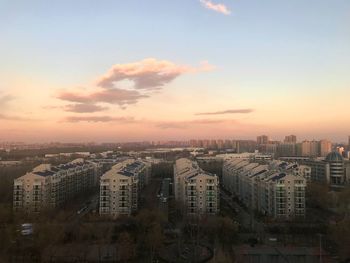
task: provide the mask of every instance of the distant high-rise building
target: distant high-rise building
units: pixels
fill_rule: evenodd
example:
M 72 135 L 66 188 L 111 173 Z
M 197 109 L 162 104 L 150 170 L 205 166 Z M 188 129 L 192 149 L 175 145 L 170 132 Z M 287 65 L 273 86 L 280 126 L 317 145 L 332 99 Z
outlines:
M 322 157 L 326 157 L 332 150 L 332 143 L 330 141 L 326 140 L 321 140 L 319 143 L 320 152 L 320 156 Z
M 301 155 L 307 157 L 315 157 L 319 156 L 319 142 L 314 140 L 312 141 L 311 141 L 306 140 L 301 143 Z
M 236 152 L 239 153 L 249 152 L 253 152 L 257 149 L 257 145 L 256 141 L 250 140 L 237 140 L 239 141 L 235 141 L 236 145 Z
M 278 145 L 277 143 L 269 143 L 267 144 L 262 144 L 258 146 L 258 148 L 259 152 L 264 153 L 276 154 L 277 153 L 277 149 Z
M 350 135 L 348 138 L 348 149 L 350 152 Z
M 269 137 L 266 135 L 260 135 L 262 136 L 258 136 L 257 139 L 257 144 L 259 145 L 264 144 L 268 144 L 269 142 Z
M 232 148 L 232 144 L 231 140 L 225 140 L 225 148 L 227 149 L 231 149 Z
M 297 156 L 296 149 L 296 144 L 294 143 L 282 143 L 277 146 L 277 153 L 279 157 Z
M 190 141 L 190 147 L 198 147 L 198 141 L 193 139 L 191 140 Z
M 213 149 L 217 149 L 217 141 L 215 140 L 211 140 L 210 143 L 210 148 Z
M 295 144 L 297 141 L 297 139 L 295 135 L 287 135 L 289 136 L 285 136 L 284 143 L 291 143 Z
M 223 149 L 224 147 L 224 141 L 220 139 L 221 140 L 217 140 L 217 148 L 219 149 Z

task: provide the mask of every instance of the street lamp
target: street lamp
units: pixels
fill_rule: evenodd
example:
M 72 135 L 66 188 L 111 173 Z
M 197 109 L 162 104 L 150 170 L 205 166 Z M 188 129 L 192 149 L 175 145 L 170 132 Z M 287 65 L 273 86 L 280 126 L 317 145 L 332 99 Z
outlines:
M 318 234 L 319 238 L 319 262 L 322 263 L 322 234 Z

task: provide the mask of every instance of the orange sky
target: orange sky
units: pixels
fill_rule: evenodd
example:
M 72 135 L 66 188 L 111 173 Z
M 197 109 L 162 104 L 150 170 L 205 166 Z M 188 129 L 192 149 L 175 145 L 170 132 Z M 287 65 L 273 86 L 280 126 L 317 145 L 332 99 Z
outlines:
M 3 33 L 0 47 L 0 141 L 26 141 L 30 142 L 57 141 L 116 141 L 206 138 L 252 139 L 261 134 L 268 134 L 275 139 L 280 139 L 289 134 L 296 134 L 299 139 L 319 139 L 326 138 L 336 141 L 346 141 L 350 130 L 350 118 L 347 108 L 347 102 L 350 95 L 350 32 L 348 28 L 350 4 L 337 0 L 332 3 L 332 8 L 323 0 L 316 6 L 300 1 L 291 2 L 286 13 L 286 4 L 268 0 L 263 7 L 259 1 L 232 3 L 228 1 L 187 1 L 181 0 L 170 3 L 158 0 L 145 3 L 119 3 L 112 1 L 104 7 L 93 1 L 88 5 L 61 1 L 53 6 L 41 3 L 22 3 L 18 1 L 8 1 L 0 11 L 0 27 Z

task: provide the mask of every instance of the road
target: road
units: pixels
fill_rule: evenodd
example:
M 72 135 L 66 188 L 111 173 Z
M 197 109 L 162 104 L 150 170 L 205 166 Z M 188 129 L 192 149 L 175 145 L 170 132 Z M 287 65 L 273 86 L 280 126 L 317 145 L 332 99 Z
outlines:
M 250 213 L 248 212 L 236 202 L 233 199 L 231 195 L 230 195 L 226 192 L 222 190 L 220 190 L 221 197 L 223 201 L 227 203 L 230 208 L 234 210 L 234 211 L 237 215 L 238 222 L 240 223 L 242 227 L 258 233 L 262 235 L 264 231 L 264 223 L 258 221 L 254 218 L 253 213 L 254 212 Z
M 140 206 L 141 208 L 154 209 L 158 207 L 158 201 L 157 194 L 160 188 L 161 183 L 162 179 L 160 178 L 151 178 L 147 186 L 143 189 L 141 191 L 140 196 L 141 202 Z

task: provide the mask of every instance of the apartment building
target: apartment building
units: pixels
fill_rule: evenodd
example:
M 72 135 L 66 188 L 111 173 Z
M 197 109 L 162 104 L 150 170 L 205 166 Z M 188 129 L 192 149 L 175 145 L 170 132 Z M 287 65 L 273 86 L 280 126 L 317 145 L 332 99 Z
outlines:
M 151 166 L 149 163 L 139 160 L 129 159 L 113 166 L 111 169 L 101 176 L 100 181 L 100 206 L 99 211 L 100 215 L 107 215 L 115 217 L 122 215 L 130 215 L 132 212 L 137 211 L 139 202 L 139 192 L 144 186 L 148 184 L 151 172 Z
M 238 159 L 225 159 L 223 166 L 223 188 L 239 198 L 246 206 L 252 209 L 275 218 L 286 219 L 305 216 L 305 189 L 307 180 L 311 175 L 311 169 L 305 165 L 299 166 L 298 164 L 279 161 L 273 161 L 264 165 L 246 160 Z
M 71 199 L 78 194 L 89 190 L 97 186 L 99 177 L 101 174 L 101 167 L 98 163 L 86 161 L 83 159 L 77 159 L 71 162 L 54 166 L 50 164 L 42 164 L 36 167 L 30 172 L 14 180 L 13 203 L 14 210 L 18 211 L 22 210 L 26 212 L 38 212 L 44 208 L 54 208 L 59 206 Z
M 216 215 L 219 211 L 219 179 L 215 174 L 207 173 L 200 168 L 197 163 L 188 159 L 182 158 L 177 160 L 174 166 L 174 189 L 175 199 L 182 204 L 183 208 L 187 215 L 191 216 L 206 215 Z

